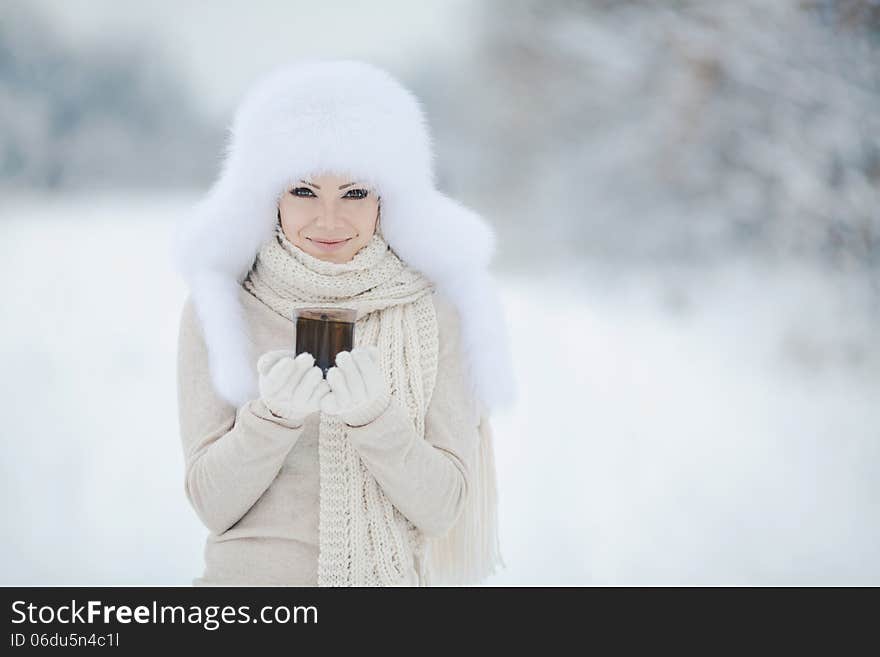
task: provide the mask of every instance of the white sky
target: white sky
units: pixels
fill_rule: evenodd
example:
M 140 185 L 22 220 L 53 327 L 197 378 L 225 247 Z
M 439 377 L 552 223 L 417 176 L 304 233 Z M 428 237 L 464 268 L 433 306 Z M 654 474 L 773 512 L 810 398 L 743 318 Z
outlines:
M 410 2 L 395 0 L 308 2 L 301 0 L 258 0 L 219 2 L 188 0 L 33 0 L 30 4 L 46 16 L 57 31 L 74 44 L 85 44 L 99 40 L 153 40 L 166 52 L 170 61 L 179 63 L 181 75 L 202 102 L 202 109 L 215 119 L 227 116 L 254 77 L 270 65 L 299 56 L 359 57 L 386 67 L 394 73 L 405 74 L 408 64 L 433 55 L 453 57 L 461 53 L 468 41 L 471 3 L 460 0 Z

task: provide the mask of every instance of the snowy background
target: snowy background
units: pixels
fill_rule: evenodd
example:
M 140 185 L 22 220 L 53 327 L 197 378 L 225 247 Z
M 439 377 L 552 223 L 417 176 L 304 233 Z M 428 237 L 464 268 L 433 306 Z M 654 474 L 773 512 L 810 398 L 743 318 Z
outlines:
M 487 584 L 880 584 L 880 42 L 880 5 L 874 1 L 674 3 L 674 10 L 648 2 L 376 2 L 363 14 L 356 3 L 227 3 L 204 22 L 199 3 L 57 2 L 5 3 L 0 12 L 0 272 L 7 285 L 0 346 L 0 396 L 3 406 L 2 500 L 6 530 L 0 549 L 0 584 L 187 584 L 201 572 L 205 531 L 185 498 L 177 421 L 175 368 L 177 329 L 185 289 L 169 266 L 169 233 L 215 176 L 224 124 L 251 78 L 280 57 L 320 54 L 360 56 L 393 70 L 422 96 L 437 136 L 441 186 L 485 215 L 499 233 L 498 275 L 511 334 L 520 398 L 517 407 L 494 418 L 505 568 Z

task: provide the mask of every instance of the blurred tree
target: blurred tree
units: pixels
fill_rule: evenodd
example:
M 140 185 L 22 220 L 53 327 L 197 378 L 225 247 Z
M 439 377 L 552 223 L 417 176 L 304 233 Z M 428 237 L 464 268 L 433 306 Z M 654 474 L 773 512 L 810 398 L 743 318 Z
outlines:
M 215 173 L 216 165 L 205 153 L 218 152 L 223 133 L 196 114 L 173 68 L 164 61 L 160 45 L 128 38 L 82 51 L 67 47 L 49 27 L 23 3 L 4 3 L 0 25 L 0 185 L 7 188 L 146 187 L 172 187 L 206 183 Z
M 753 0 L 650 2 L 500 0 L 486 3 L 476 19 L 481 29 L 468 60 L 434 85 L 449 91 L 431 100 L 444 135 L 437 141 L 455 149 L 454 161 L 465 164 L 443 173 L 445 182 L 505 222 L 504 235 L 515 241 L 504 250 L 518 259 L 541 243 L 552 253 L 574 257 L 706 259 L 743 251 L 768 257 L 808 257 L 844 267 L 880 268 L 880 50 L 878 46 L 878 1 L 866 0 L 761 2 Z

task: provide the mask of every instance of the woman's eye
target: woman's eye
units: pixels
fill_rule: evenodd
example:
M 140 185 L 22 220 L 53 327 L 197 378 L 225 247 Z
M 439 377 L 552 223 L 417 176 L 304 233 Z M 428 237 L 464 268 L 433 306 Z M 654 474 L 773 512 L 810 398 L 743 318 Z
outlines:
M 360 199 L 364 198 L 368 195 L 368 191 L 364 189 L 353 189 L 346 193 L 345 197 L 352 198 L 356 198 Z M 351 194 L 356 194 L 353 196 L 348 196 Z
M 309 188 L 303 187 L 298 187 L 291 190 L 291 193 L 296 196 L 306 197 L 315 196 L 313 192 Z

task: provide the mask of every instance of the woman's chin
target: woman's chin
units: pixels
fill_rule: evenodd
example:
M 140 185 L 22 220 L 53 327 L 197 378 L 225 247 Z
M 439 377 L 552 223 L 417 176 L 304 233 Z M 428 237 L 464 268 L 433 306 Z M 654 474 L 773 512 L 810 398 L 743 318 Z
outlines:
M 349 249 L 346 249 L 345 252 L 334 252 L 330 253 L 311 249 L 307 252 L 314 257 L 324 261 L 340 264 L 351 260 L 352 256 L 349 252 L 348 254 Z

